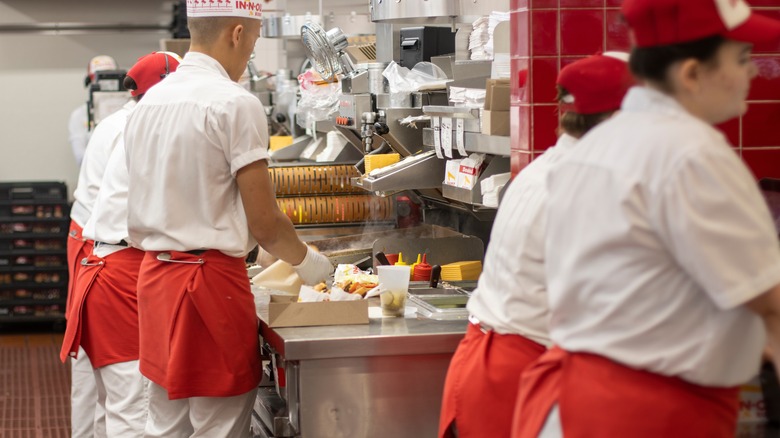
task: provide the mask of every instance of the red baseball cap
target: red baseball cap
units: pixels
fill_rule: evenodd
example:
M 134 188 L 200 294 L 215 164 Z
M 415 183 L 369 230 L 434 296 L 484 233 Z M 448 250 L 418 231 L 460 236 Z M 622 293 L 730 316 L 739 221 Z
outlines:
M 171 52 L 154 52 L 138 59 L 136 63 L 126 74 L 135 81 L 137 88 L 134 90 L 130 90 L 132 96 L 137 96 L 145 94 L 151 87 L 158 83 L 168 75 L 176 70 L 182 59 L 176 54 Z
M 570 93 L 564 100 L 564 104 L 570 104 L 575 112 L 586 115 L 618 110 L 628 89 L 635 85 L 635 81 L 629 70 L 628 63 L 628 54 L 621 52 L 606 52 L 608 53 L 594 55 L 577 61 L 564 67 L 558 75 L 557 84 Z
M 625 0 L 622 6 L 622 12 L 633 34 L 636 47 L 647 47 L 689 42 L 718 35 L 738 41 L 757 44 L 775 41 L 780 41 L 780 21 L 763 16 L 752 12 L 749 5 L 744 0 Z

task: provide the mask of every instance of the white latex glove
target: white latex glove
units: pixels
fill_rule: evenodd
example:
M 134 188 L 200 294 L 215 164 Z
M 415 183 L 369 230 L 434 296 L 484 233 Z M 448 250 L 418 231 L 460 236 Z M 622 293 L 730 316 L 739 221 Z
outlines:
M 304 284 L 310 285 L 314 285 L 325 280 L 334 272 L 334 268 L 327 257 L 307 246 L 307 253 L 304 259 L 300 264 L 293 267 L 302 280 Z

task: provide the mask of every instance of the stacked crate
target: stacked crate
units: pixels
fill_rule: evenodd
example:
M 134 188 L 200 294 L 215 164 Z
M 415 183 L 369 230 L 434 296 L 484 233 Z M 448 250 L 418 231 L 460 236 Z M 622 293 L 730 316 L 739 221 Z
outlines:
M 68 273 L 67 264 L 67 236 L 69 221 L 69 209 L 66 184 L 59 182 L 13 182 L 0 184 L 0 323 L 46 321 L 55 322 L 64 320 L 64 311 L 67 294 Z

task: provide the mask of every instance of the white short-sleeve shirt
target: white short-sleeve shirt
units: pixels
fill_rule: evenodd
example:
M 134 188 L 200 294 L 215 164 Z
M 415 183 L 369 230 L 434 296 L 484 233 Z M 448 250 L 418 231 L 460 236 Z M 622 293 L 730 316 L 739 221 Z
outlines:
M 125 149 L 121 135 L 119 142 L 112 152 L 106 165 L 105 173 L 102 182 L 92 213 L 84 228 L 83 235 L 87 238 L 99 242 L 117 244 L 124 240 L 128 242 L 127 223 L 128 211 L 127 207 L 128 173 L 125 158 Z
M 549 346 L 547 291 L 544 265 L 546 205 L 547 193 L 545 184 L 548 170 L 576 145 L 576 138 L 563 134 L 555 145 L 523 169 L 510 184 L 503 198 L 494 222 L 482 272 L 476 289 L 469 300 L 467 307 L 472 315 L 501 334 L 520 334 L 538 343 Z
M 121 138 L 129 112 L 136 105 L 135 101 L 131 100 L 118 110 L 105 118 L 93 131 L 86 149 L 80 169 L 77 186 L 74 192 L 74 203 L 71 209 L 71 219 L 83 228 L 86 224 L 90 216 L 101 185 L 106 165 L 113 149 Z
M 76 163 L 80 168 L 84 155 L 91 133 L 88 128 L 88 111 L 87 104 L 83 103 L 74 109 L 70 114 L 68 124 L 69 140 Z
M 765 336 L 762 320 L 741 305 L 780 283 L 780 252 L 776 231 L 754 179 L 719 131 L 690 114 L 669 96 L 647 88 L 635 87 L 629 92 L 618 115 L 592 130 L 548 175 L 547 276 L 551 315 L 551 336 L 554 343 L 569 351 L 596 353 L 629 366 L 709 386 L 731 386 L 745 382 L 757 373 Z
M 151 251 L 215 249 L 233 257 L 244 257 L 257 243 L 250 232 L 235 176 L 238 170 L 251 163 L 268 158 L 267 146 L 268 138 L 266 116 L 260 101 L 238 84 L 232 81 L 218 61 L 202 53 L 188 52 L 176 71 L 147 92 L 130 117 L 125 135 L 126 161 L 129 173 L 128 212 L 128 232 L 131 241 L 143 250 Z

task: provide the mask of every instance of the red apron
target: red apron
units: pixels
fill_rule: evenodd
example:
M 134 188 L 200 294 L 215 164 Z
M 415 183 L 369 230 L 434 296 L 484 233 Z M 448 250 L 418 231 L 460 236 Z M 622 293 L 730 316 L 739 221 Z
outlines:
M 440 418 L 439 438 L 451 437 L 449 427 L 454 421 L 460 438 L 479 437 L 509 437 L 511 429 L 514 404 L 522 371 L 544 353 L 545 347 L 522 336 L 510 334 L 504 335 L 491 331 L 483 332 L 479 325 L 469 324 L 465 337 L 460 343 L 451 361 L 446 378 Z
M 94 368 L 138 359 L 139 341 L 137 290 L 138 273 L 144 252 L 134 248 L 128 248 L 102 258 L 90 254 L 86 259 L 86 264 L 82 266 L 74 285 L 73 302 L 69 315 L 60 356 L 63 361 L 69 356 L 75 356 L 80 345 L 85 350 Z
M 178 252 L 147 252 L 141 267 L 138 288 L 140 332 L 140 369 L 143 375 L 166 389 L 170 400 L 191 397 L 225 397 L 243 394 L 258 386 L 261 375 L 261 363 L 259 351 L 258 324 L 253 297 L 243 258 L 230 257 L 212 249 L 200 255 Z
M 734 438 L 738 414 L 738 388 L 719 388 L 699 386 L 676 378 L 630 368 L 598 355 L 582 353 L 569 353 L 555 346 L 545 354 L 523 374 L 513 421 L 512 438 L 532 438 L 539 434 L 553 405 L 557 402 L 563 434 L 568 438 L 589 437 L 625 437 L 644 438 L 671 437 Z
M 72 297 L 73 285 L 77 277 L 80 266 L 81 260 L 91 254 L 94 242 L 83 238 L 82 234 L 83 230 L 75 221 L 71 220 L 67 244 L 67 255 L 68 271 L 69 275 L 68 280 L 68 291 L 66 303 L 65 314 L 67 319 L 72 302 Z

